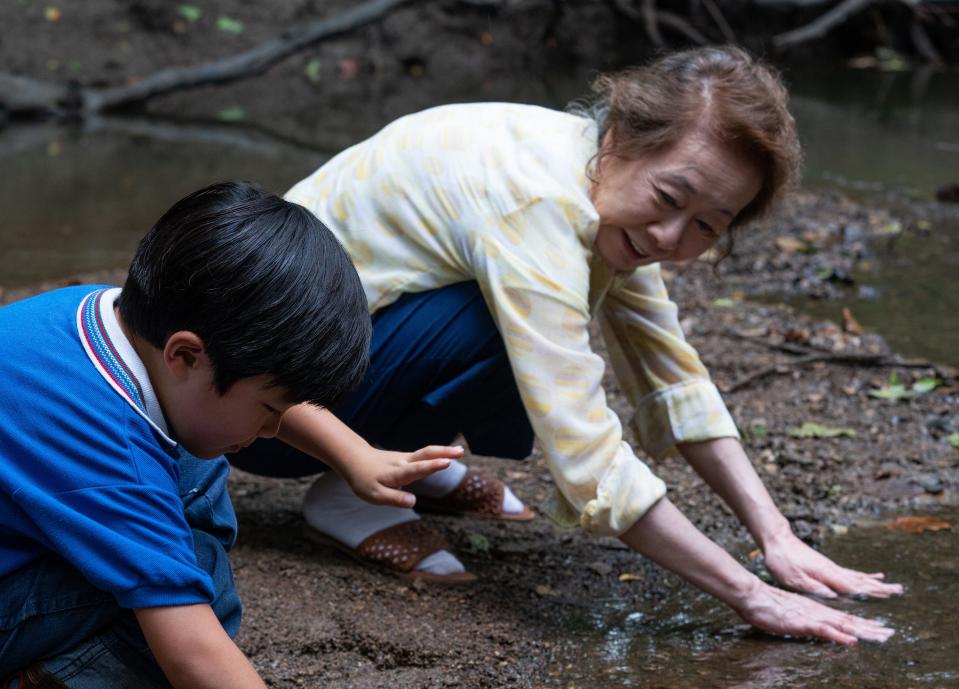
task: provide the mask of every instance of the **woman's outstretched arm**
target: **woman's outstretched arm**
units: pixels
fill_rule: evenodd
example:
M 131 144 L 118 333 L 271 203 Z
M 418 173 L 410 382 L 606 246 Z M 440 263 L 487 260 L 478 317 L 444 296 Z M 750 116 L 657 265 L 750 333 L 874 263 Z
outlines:
M 830 598 L 840 594 L 859 594 L 882 598 L 902 594 L 902 585 L 885 583 L 881 573 L 868 574 L 841 567 L 810 547 L 794 535 L 787 520 L 778 509 L 757 474 L 738 440 L 734 438 L 719 438 L 712 440 L 678 445 L 681 453 L 713 490 L 722 497 L 749 530 L 764 554 L 766 567 L 784 585 L 792 589 Z
M 744 568 L 727 553 L 696 529 L 667 498 L 663 498 L 644 514 L 642 518 L 620 537 L 625 544 L 724 602 L 748 623 L 764 631 L 783 636 L 814 637 L 847 645 L 862 640 L 883 642 L 895 632 L 881 623 L 841 612 L 800 595 L 769 586 Z

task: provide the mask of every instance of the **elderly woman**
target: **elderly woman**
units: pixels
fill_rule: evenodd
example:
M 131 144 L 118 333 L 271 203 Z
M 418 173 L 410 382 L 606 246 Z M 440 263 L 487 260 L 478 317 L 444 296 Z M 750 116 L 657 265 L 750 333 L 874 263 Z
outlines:
M 638 441 L 649 457 L 679 452 L 740 517 L 764 552 L 767 568 L 788 588 L 829 598 L 847 592 L 882 597 L 900 593 L 902 587 L 838 566 L 800 541 L 766 492 L 739 442 L 736 427 L 694 349 L 686 342 L 660 273 L 660 262 L 694 259 L 764 212 L 796 173 L 800 154 L 785 90 L 773 71 L 736 48 L 709 48 L 672 54 L 648 66 L 598 78 L 589 113 L 566 113 L 525 105 L 489 103 L 444 106 L 405 117 L 332 159 L 286 195 L 321 218 L 348 248 L 366 290 L 375 327 L 370 370 L 363 387 L 336 414 L 352 431 L 330 424 L 327 412 L 300 407 L 287 413 L 279 437 L 288 444 L 260 442 L 232 459 L 241 468 L 273 475 L 316 474 L 318 456 L 339 472 L 322 476 L 306 494 L 305 517 L 313 535 L 371 562 L 428 578 L 462 580 L 470 577 L 439 536 L 419 521 L 398 485 L 421 458 L 421 475 L 439 466 L 440 449 L 412 455 L 379 453 L 370 446 L 403 451 L 463 435 L 474 453 L 522 459 L 537 440 L 558 488 L 554 517 L 577 520 L 589 533 L 611 535 L 730 605 L 746 621 L 772 633 L 818 637 L 843 643 L 886 639 L 893 631 L 878 623 L 843 613 L 761 581 L 698 531 L 665 496 L 666 488 L 625 442 L 619 419 L 609 408 L 602 385 L 605 363 L 590 347 L 587 324 L 597 318 L 619 383 L 632 404 Z M 449 467 L 411 485 L 422 506 L 521 520 L 533 516 L 507 487 L 454 461 Z

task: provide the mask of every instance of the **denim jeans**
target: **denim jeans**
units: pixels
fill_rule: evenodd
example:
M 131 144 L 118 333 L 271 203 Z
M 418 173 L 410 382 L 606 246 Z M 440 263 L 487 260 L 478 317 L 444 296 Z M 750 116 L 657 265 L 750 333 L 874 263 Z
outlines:
M 36 662 L 71 689 L 168 689 L 169 685 L 148 648 L 132 610 L 120 608 L 112 595 L 92 586 L 78 570 L 54 552 L 0 579 L 0 682 L 8 675 Z M 188 524 L 192 527 L 197 563 L 212 577 L 215 594 L 212 608 L 228 634 L 232 637 L 239 631 L 241 610 L 227 553 L 236 536 L 236 519 L 226 491 L 227 466 L 223 460 L 206 461 L 180 455 L 180 491 Z

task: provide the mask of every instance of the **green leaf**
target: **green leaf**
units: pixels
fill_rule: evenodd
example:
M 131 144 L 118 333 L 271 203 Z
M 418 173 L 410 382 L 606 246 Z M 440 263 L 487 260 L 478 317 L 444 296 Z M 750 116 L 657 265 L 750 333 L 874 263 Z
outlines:
M 943 383 L 942 381 L 936 378 L 922 378 L 913 383 L 912 390 L 917 394 L 924 394 L 932 391 Z
M 714 300 L 712 305 L 722 308 L 728 308 L 736 306 L 736 301 L 730 298 L 723 297 Z
M 181 4 L 178 9 L 178 14 L 190 23 L 194 23 L 198 21 L 202 14 L 202 10 L 197 6 L 189 4 Z
M 948 436 L 947 439 L 950 445 L 954 448 L 959 449 L 959 431 Z
M 217 29 L 224 33 L 239 34 L 243 33 L 244 29 L 243 23 L 226 16 L 219 16 L 216 22 Z
M 942 381 L 936 378 L 926 378 L 920 379 L 914 382 L 911 387 L 907 389 L 905 385 L 898 383 L 898 377 L 894 370 L 890 377 L 890 385 L 877 389 L 873 389 L 868 393 L 871 397 L 896 401 L 913 397 L 931 392 L 939 386 L 942 385 Z
M 870 390 L 868 394 L 874 398 L 896 401 L 913 397 L 914 393 L 901 384 L 896 384 Z
M 801 427 L 796 427 L 786 430 L 789 436 L 800 438 L 831 438 L 840 436 L 855 437 L 857 432 L 850 428 L 833 428 L 810 422 L 804 422 Z
M 320 79 L 321 62 L 317 59 L 313 59 L 308 62 L 304 68 L 304 72 L 307 78 L 310 82 L 317 83 Z
M 876 234 L 883 236 L 890 236 L 902 234 L 902 224 L 898 221 L 893 221 L 883 225 L 876 230 Z
M 219 111 L 217 117 L 220 121 L 227 122 L 238 122 L 244 120 L 246 116 L 244 108 L 237 106 L 230 106 Z
M 490 541 L 485 535 L 475 532 L 469 532 L 469 531 L 465 533 L 466 539 L 467 537 L 468 548 L 474 552 L 485 553 L 489 552 L 491 545 Z

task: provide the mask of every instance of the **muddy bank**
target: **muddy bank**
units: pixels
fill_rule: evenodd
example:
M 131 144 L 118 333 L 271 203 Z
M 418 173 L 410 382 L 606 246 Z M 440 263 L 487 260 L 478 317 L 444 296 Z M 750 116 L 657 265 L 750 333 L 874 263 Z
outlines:
M 272 687 L 439 688 L 535 687 L 571 657 L 572 648 L 562 641 L 562 631 L 580 623 L 583 613 L 611 604 L 643 610 L 684 584 L 609 539 L 592 539 L 578 532 L 559 532 L 542 516 L 527 525 L 427 515 L 443 531 L 480 582 L 465 588 L 412 585 L 397 577 L 363 569 L 343 555 L 308 544 L 300 535 L 299 503 L 309 481 L 268 480 L 235 471 L 232 492 L 240 520 L 240 541 L 233 554 L 236 578 L 247 609 L 239 643 Z M 770 290 L 839 290 L 829 271 L 851 270 L 895 221 L 907 229 L 914 220 L 834 194 L 796 193 L 768 224 L 741 232 L 736 255 L 714 271 L 705 261 L 668 269 L 671 294 L 679 304 L 685 329 L 720 386 L 726 388 L 775 363 L 782 369 L 725 395 L 728 405 L 746 437 L 747 451 L 773 496 L 800 535 L 813 543 L 856 522 L 889 514 L 907 514 L 955 501 L 959 484 L 959 452 L 948 445 L 947 436 L 959 430 L 959 391 L 953 370 L 937 368 L 948 379 L 932 392 L 897 402 L 873 398 L 868 393 L 888 384 L 890 369 L 821 362 L 804 366 L 791 365 L 797 357 L 777 348 L 788 345 L 835 353 L 886 353 L 887 347 L 878 335 L 845 333 L 838 323 L 813 321 L 784 306 L 753 301 L 749 297 Z M 670 497 L 696 525 L 746 562 L 753 547 L 746 532 L 679 458 L 653 466 L 670 488 Z M 499 475 L 534 507 L 551 492 L 551 479 L 538 454 L 525 463 L 469 457 Z M 847 434 L 833 438 L 796 438 L 789 431 L 807 422 L 843 429 Z M 625 420 L 628 409 L 612 378 L 607 386 L 613 406 Z M 902 383 L 935 374 L 932 368 L 900 369 Z M 4 304 L 38 290 L 36 286 L 3 293 Z M 78 278 L 117 283 L 123 276 L 114 272 Z M 947 207 L 924 205 L 919 211 L 952 213 Z M 815 251 L 797 248 L 796 241 L 815 245 Z M 870 606 L 881 615 L 882 602 Z M 731 612 L 727 623 L 739 623 Z

